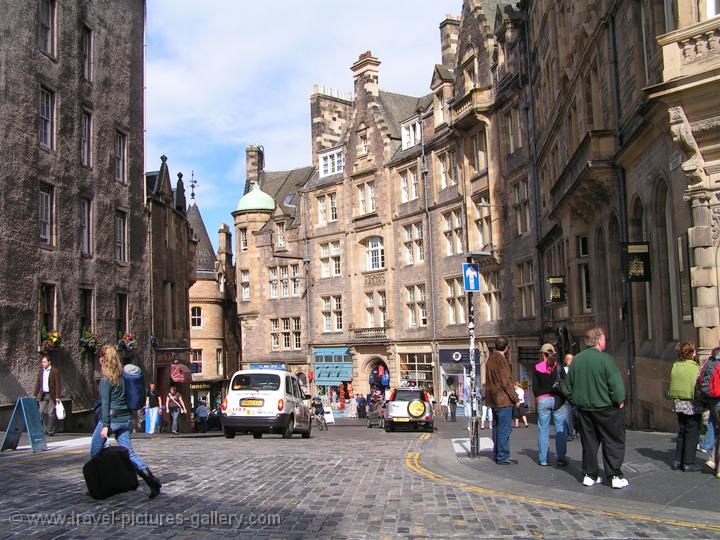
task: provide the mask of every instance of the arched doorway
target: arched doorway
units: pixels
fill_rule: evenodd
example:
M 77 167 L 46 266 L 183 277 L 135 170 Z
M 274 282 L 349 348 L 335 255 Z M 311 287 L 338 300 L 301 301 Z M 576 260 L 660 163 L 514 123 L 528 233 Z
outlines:
M 385 391 L 391 387 L 391 378 L 389 368 L 385 361 L 378 357 L 375 357 L 370 360 L 368 364 L 369 368 L 368 373 L 368 380 L 369 394 L 375 394 L 384 395 Z

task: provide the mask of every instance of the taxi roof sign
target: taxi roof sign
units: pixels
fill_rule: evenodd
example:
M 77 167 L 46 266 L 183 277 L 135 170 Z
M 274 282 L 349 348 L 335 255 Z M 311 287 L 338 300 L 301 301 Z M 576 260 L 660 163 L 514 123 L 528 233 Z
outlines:
M 249 367 L 252 369 L 271 369 L 287 371 L 287 366 L 283 363 L 251 363 Z

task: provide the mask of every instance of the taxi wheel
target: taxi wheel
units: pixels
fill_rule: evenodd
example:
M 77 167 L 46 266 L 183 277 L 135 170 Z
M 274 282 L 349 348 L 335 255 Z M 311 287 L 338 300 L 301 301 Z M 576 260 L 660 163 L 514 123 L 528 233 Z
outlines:
M 286 439 L 290 439 L 292 437 L 293 433 L 293 429 L 294 419 L 291 417 L 286 428 L 283 430 L 282 434 L 282 438 Z
M 302 433 L 302 438 L 305 439 L 309 439 L 311 435 L 311 430 L 312 424 L 313 423 L 309 422 L 307 427 L 307 431 Z
M 252 435 L 254 439 L 261 439 L 263 435 L 263 433 L 261 432 L 253 432 Z
M 390 432 L 394 431 L 394 427 L 392 423 L 386 423 L 384 427 L 385 432 Z
M 368 418 L 367 423 L 367 428 L 372 428 L 372 424 L 370 420 Z
M 226 439 L 231 439 L 235 438 L 235 431 L 231 429 L 225 428 L 224 429 L 224 435 Z

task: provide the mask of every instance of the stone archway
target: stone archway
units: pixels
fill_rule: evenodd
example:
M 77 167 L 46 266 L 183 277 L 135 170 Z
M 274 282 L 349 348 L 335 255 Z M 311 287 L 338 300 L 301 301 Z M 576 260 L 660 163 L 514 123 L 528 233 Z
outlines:
M 367 381 L 369 392 L 378 391 L 382 393 L 393 385 L 392 376 L 387 363 L 382 357 L 374 356 L 367 360 L 364 371 L 367 375 Z M 384 380 L 386 384 L 382 384 Z M 387 376 L 383 377 L 385 373 Z

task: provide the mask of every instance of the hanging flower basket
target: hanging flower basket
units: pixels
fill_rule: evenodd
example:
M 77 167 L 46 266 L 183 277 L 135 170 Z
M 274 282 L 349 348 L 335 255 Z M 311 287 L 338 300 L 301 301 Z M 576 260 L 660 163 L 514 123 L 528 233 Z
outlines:
M 94 354 L 97 350 L 99 345 L 99 338 L 97 334 L 89 330 L 85 329 L 80 337 L 79 344 L 82 351 L 92 353 Z
M 39 350 L 43 353 L 49 353 L 60 350 L 64 348 L 64 342 L 61 335 L 57 330 L 48 332 L 44 327 L 41 334 L 42 342 Z
M 118 350 L 123 351 L 131 352 L 137 350 L 137 342 L 136 338 L 132 332 L 128 332 L 119 335 L 119 339 L 117 345 Z

